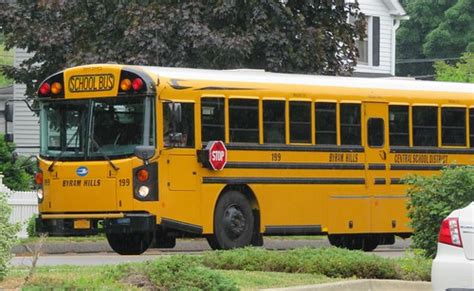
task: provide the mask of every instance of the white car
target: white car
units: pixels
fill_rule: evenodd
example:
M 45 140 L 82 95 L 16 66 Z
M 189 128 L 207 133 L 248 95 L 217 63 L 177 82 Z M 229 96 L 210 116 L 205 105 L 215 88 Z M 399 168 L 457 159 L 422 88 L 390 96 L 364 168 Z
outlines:
M 455 210 L 442 222 L 439 234 L 437 250 L 437 254 L 432 265 L 432 286 L 434 291 L 443 290 L 461 290 L 465 291 L 470 290 L 474 291 L 474 201 L 465 208 Z

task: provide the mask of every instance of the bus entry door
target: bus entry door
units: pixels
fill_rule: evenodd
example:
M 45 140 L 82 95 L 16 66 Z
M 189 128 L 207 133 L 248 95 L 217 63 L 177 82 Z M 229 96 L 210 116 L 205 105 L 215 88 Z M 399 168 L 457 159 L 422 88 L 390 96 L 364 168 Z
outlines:
M 197 173 L 199 165 L 196 156 L 194 129 L 195 120 L 194 109 L 194 103 L 164 102 L 162 107 L 163 111 L 163 118 L 164 148 L 162 151 L 163 159 L 166 164 L 166 173 L 165 192 L 163 196 L 163 200 L 165 204 L 164 217 L 185 223 L 195 224 L 199 224 L 200 212 L 198 205 L 200 205 L 200 199 L 197 190 Z
M 370 216 L 371 232 L 377 233 L 391 231 L 391 215 L 392 209 L 391 205 L 393 201 L 390 198 L 388 175 L 389 167 L 387 160 L 389 154 L 388 111 L 388 104 L 379 102 L 364 102 L 363 109 L 364 116 L 363 120 L 365 132 L 365 136 L 366 174 L 366 183 L 367 191 L 370 201 Z

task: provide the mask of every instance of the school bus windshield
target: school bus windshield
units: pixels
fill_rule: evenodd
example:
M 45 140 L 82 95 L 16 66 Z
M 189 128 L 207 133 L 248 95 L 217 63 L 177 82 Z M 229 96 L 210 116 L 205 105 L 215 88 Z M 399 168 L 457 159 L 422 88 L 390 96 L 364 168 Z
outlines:
M 40 105 L 41 129 L 41 156 L 48 158 L 58 158 L 68 160 L 103 159 L 105 155 L 111 158 L 124 157 L 132 155 L 137 145 L 155 145 L 154 124 L 154 116 L 152 108 L 152 99 L 139 97 L 137 98 L 107 98 L 67 101 L 50 101 L 44 102 Z

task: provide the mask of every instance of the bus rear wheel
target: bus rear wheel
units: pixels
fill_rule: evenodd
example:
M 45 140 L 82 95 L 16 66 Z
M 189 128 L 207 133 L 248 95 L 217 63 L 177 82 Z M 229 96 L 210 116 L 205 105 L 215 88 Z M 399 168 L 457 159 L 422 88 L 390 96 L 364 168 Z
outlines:
M 248 200 L 244 195 L 237 191 L 229 191 L 224 194 L 217 203 L 214 216 L 214 232 L 212 235 L 207 237 L 208 242 L 212 249 L 230 249 L 243 247 L 251 245 L 254 234 L 254 215 L 250 204 Z
M 144 232 L 138 233 L 130 233 L 126 234 L 118 233 L 110 233 L 106 234 L 107 239 L 110 246 L 114 251 L 121 255 L 139 255 L 146 251 L 149 247 L 153 239 L 152 233 Z

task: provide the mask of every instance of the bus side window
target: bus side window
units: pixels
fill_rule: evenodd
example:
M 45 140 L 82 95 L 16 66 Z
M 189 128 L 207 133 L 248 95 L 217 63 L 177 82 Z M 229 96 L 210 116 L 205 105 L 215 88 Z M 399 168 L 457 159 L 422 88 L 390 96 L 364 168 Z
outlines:
M 264 139 L 264 143 L 274 143 L 285 144 L 285 101 L 264 100 L 263 103 L 263 121 Z
M 430 146 L 434 147 L 438 145 L 438 128 L 437 124 L 438 118 L 438 107 L 430 106 L 412 106 L 413 122 L 413 146 Z
M 225 119 L 224 98 L 201 98 L 201 134 L 203 143 L 213 140 L 218 140 L 225 141 Z
M 457 107 L 444 107 L 441 114 L 442 126 L 442 146 L 466 146 L 466 109 Z
M 259 110 L 258 106 L 259 101 L 251 99 L 229 99 L 229 116 L 230 138 L 230 142 L 234 142 L 257 143 L 259 142 L 259 120 L 258 122 Z
M 409 107 L 404 105 L 389 105 L 389 137 L 391 146 L 409 146 L 409 115 L 408 113 Z
M 185 147 L 190 148 L 194 147 L 195 142 L 194 133 L 194 103 L 178 103 L 164 102 L 163 105 L 164 143 L 165 147 Z M 172 118 L 173 107 L 174 105 L 175 110 L 181 110 L 180 118 L 179 120 L 175 119 L 173 122 Z
M 289 103 L 290 114 L 289 118 L 290 122 L 290 143 L 311 143 L 311 102 L 293 101 Z
M 469 116 L 470 140 L 470 147 L 473 148 L 474 148 L 474 109 L 470 108 L 472 109 L 469 109 Z
M 361 145 L 361 108 L 360 104 L 340 104 L 340 125 L 341 129 L 340 133 L 341 137 L 341 145 Z
M 319 102 L 315 104 L 315 108 L 316 122 L 315 126 L 316 134 L 316 144 L 336 145 L 337 141 L 336 118 L 336 103 L 325 103 Z

